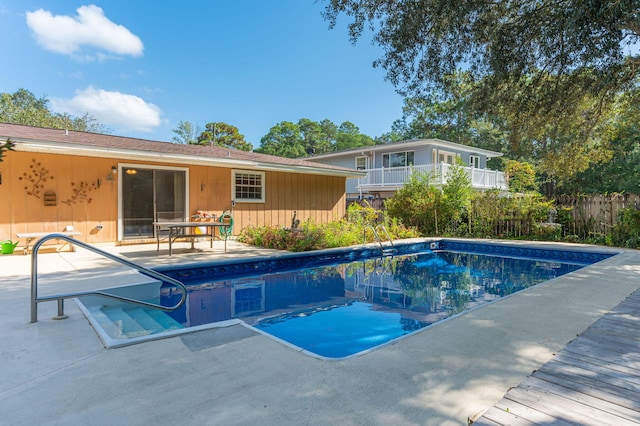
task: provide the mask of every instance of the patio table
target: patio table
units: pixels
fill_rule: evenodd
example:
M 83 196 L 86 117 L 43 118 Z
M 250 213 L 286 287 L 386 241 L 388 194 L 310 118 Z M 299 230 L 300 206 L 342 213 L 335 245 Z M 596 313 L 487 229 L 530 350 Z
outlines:
M 216 237 L 216 228 L 223 226 L 230 226 L 226 223 L 220 222 L 153 222 L 153 224 L 156 228 L 156 234 L 158 241 L 158 252 L 159 250 L 160 236 L 159 231 L 163 228 L 168 229 L 169 233 L 168 239 L 169 241 L 169 255 L 172 256 L 172 245 L 175 240 L 179 238 L 190 238 L 191 242 L 191 250 L 195 250 L 194 242 L 196 238 L 207 237 L 210 241 L 210 247 L 213 248 L 213 241 Z M 200 232 L 196 233 L 196 229 L 200 228 Z

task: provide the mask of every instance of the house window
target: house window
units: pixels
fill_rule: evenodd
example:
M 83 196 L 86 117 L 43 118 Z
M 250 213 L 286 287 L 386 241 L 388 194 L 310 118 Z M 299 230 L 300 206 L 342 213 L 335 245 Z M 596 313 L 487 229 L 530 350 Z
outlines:
M 383 162 L 383 168 L 404 167 L 409 166 L 414 164 L 415 151 L 408 151 L 406 152 L 399 152 L 395 153 L 383 154 L 382 158 Z
M 364 156 L 360 156 L 355 158 L 355 169 L 358 170 L 364 170 L 368 169 L 368 157 Z
M 451 152 L 445 151 L 438 151 L 438 163 L 444 163 L 452 165 L 455 164 L 455 159 L 457 156 L 457 154 Z
M 233 185 L 232 192 L 233 200 L 240 202 L 264 202 L 264 172 L 238 171 L 234 170 L 232 176 Z
M 480 157 L 475 155 L 471 155 L 469 158 L 469 163 L 470 167 L 475 168 L 480 168 Z

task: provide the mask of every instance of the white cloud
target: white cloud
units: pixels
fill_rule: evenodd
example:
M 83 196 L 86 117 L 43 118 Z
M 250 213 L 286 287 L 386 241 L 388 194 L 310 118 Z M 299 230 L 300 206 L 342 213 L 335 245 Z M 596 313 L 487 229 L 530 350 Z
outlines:
M 95 118 L 102 124 L 115 127 L 119 131 L 132 130 L 146 132 L 151 132 L 161 124 L 161 113 L 160 108 L 153 104 L 146 102 L 138 96 L 100 89 L 90 86 L 83 90 L 77 91 L 71 99 L 52 98 L 50 102 L 53 110 L 59 113 L 66 113 L 76 116 L 82 116 L 87 113 Z
M 100 51 L 93 54 L 100 59 L 105 59 L 105 54 L 138 56 L 142 55 L 144 47 L 142 41 L 125 27 L 114 23 L 104 16 L 104 11 L 99 7 L 94 5 L 82 6 L 77 9 L 78 15 L 74 17 L 62 15 L 55 16 L 50 12 L 42 9 L 26 13 L 27 24 L 37 40 L 45 49 L 55 52 L 77 57 L 81 53 L 83 48 Z

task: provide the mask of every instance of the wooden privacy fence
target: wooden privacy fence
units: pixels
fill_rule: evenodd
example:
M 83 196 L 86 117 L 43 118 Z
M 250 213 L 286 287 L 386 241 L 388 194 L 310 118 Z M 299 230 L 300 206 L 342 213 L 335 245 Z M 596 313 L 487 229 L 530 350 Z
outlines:
M 618 213 L 621 209 L 630 208 L 640 209 L 640 195 L 636 194 L 626 194 L 592 195 L 565 195 L 556 197 L 555 202 L 558 209 L 558 222 L 563 223 L 565 235 L 577 235 L 582 238 L 587 237 L 592 233 L 611 234 L 617 218 Z

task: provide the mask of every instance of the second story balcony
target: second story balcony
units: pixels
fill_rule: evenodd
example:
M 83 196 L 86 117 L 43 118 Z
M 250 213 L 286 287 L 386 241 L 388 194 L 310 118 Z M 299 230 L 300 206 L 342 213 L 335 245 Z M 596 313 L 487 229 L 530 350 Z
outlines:
M 411 175 L 417 173 L 428 174 L 431 179 L 431 183 L 435 185 L 442 185 L 446 183 L 449 170 L 452 166 L 445 163 L 417 166 L 382 168 L 362 170 L 368 173 L 365 177 L 357 178 L 357 190 L 362 191 L 382 191 L 397 190 L 410 180 Z M 494 189 L 507 190 L 508 188 L 504 173 L 493 170 L 468 167 L 463 167 L 468 176 L 474 189 Z

